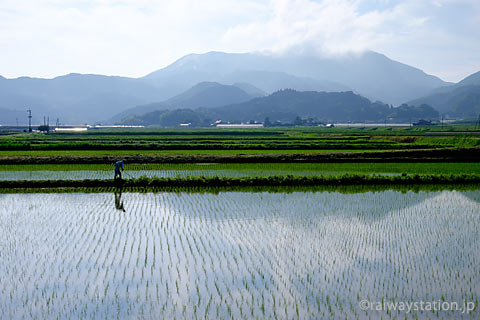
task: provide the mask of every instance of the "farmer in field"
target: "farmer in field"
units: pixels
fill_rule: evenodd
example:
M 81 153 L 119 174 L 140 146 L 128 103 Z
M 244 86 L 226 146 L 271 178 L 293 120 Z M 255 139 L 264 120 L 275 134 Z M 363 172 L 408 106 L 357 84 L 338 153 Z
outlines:
M 121 171 L 125 170 L 124 169 L 124 166 L 125 160 L 119 160 L 121 161 L 117 161 L 114 166 L 115 166 L 115 171 L 114 180 L 118 179 L 117 178 L 117 174 L 119 176 L 120 180 L 122 180 L 122 176 Z

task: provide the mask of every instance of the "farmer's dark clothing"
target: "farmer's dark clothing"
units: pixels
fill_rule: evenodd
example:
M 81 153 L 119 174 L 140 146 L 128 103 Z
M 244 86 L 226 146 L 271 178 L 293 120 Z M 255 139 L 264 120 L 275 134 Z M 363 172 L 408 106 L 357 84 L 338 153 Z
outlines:
M 121 180 L 122 178 L 121 169 L 123 172 L 124 168 L 124 163 L 123 161 L 119 161 L 115 163 L 115 172 L 114 179 L 116 179 L 118 175 Z

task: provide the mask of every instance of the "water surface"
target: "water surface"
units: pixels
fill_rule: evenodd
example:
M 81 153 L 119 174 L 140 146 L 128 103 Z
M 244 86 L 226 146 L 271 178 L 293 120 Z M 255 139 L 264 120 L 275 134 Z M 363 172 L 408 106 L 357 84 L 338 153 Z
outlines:
M 420 312 L 416 313 L 361 311 L 359 301 L 415 301 L 419 300 L 474 301 L 480 296 L 480 202 L 480 190 L 473 191 L 407 192 L 390 191 L 347 194 L 333 192 L 295 192 L 291 193 L 243 192 L 198 193 L 0 194 L 0 318 L 121 318 L 250 319 L 254 318 L 303 319 L 349 319 L 382 318 L 434 319 L 439 318 L 478 319 L 479 313 Z

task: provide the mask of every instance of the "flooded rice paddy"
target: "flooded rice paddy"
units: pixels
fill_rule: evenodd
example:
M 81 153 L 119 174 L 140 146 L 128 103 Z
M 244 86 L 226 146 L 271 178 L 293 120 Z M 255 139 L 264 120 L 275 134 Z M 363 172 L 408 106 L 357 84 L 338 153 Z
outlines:
M 480 293 L 480 190 L 473 191 L 409 192 L 388 191 L 346 194 L 334 192 L 295 192 L 291 193 L 245 192 L 195 193 L 0 194 L 0 318 L 87 319 L 317 319 L 478 319 L 478 308 L 468 313 L 445 311 L 391 311 L 362 310 L 362 301 L 381 302 L 447 301 L 462 303 L 466 301 L 478 304 Z
M 336 175 L 344 172 L 338 171 L 325 171 L 321 172 L 315 171 L 301 171 L 279 170 L 224 170 L 210 170 L 206 169 L 204 170 L 131 170 L 123 174 L 124 179 L 140 178 L 141 177 L 155 178 L 201 177 L 199 176 L 212 177 L 248 177 L 281 176 L 289 175 L 298 176 L 319 176 Z M 114 173 L 111 171 L 97 170 L 99 171 L 85 170 L 80 170 L 62 171 L 56 170 L 52 171 L 44 170 L 40 171 L 0 171 L 0 181 L 35 180 L 73 180 L 96 179 L 113 179 Z M 379 173 L 382 175 L 400 175 L 393 173 Z

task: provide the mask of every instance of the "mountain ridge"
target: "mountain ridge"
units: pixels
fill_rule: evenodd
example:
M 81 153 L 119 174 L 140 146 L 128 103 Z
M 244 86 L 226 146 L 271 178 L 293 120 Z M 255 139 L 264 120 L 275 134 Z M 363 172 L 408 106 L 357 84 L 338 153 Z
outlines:
M 407 103 L 415 105 L 425 104 L 429 104 L 440 112 L 448 117 L 457 117 L 469 119 L 476 119 L 480 113 L 480 72 L 475 72 L 455 84 L 449 86 L 445 86 L 432 91 L 431 93 Z
M 194 126 L 207 126 L 217 120 L 236 123 L 243 122 L 262 122 L 267 118 L 273 122 L 279 121 L 285 123 L 292 123 L 299 118 L 310 118 L 313 122 L 358 121 L 404 121 L 425 119 L 430 120 L 438 120 L 438 112 L 426 105 L 415 107 L 405 105 L 395 108 L 379 102 L 372 102 L 368 99 L 352 92 L 317 92 L 311 91 L 301 92 L 290 89 L 286 89 L 274 93 L 268 96 L 255 98 L 246 102 L 211 108 L 164 110 L 156 110 L 146 114 L 130 116 L 122 121 L 123 124 L 144 125 L 177 126 L 181 123 L 190 123 Z
M 126 110 L 114 116 L 107 121 L 110 123 L 116 123 L 128 116 L 135 114 L 140 114 L 159 110 L 172 109 L 180 109 L 185 108 L 189 109 L 217 107 L 234 103 L 245 102 L 257 96 L 251 95 L 235 85 L 226 85 L 215 82 L 201 82 L 182 93 L 162 102 L 152 103 L 144 105 L 140 105 Z M 255 92 L 255 87 L 251 86 L 250 89 Z
M 300 78 L 310 78 L 319 82 L 327 81 L 343 85 L 342 89 L 332 91 L 352 90 L 369 98 L 395 104 L 399 104 L 421 96 L 435 88 L 450 84 L 437 77 L 428 74 L 417 68 L 390 59 L 382 54 L 371 51 L 367 51 L 361 54 L 352 54 L 339 58 L 328 58 L 311 55 L 270 55 L 255 53 L 242 53 L 232 54 L 212 51 L 202 54 L 191 54 L 185 56 L 166 67 L 155 71 L 143 77 L 155 81 L 162 80 L 174 76 L 173 81 L 181 81 L 181 77 L 188 73 L 191 79 L 205 78 L 209 81 L 228 82 L 224 79 L 231 74 L 240 71 L 280 72 Z M 287 87 L 265 89 L 258 84 L 252 83 L 263 90 L 269 92 L 280 90 Z M 314 87 L 308 88 L 297 87 L 296 90 L 310 90 L 323 91 L 323 89 Z M 213 70 L 219 70 L 216 74 Z
M 392 60 L 381 54 L 370 51 L 359 55 L 349 55 L 336 59 L 328 58 L 312 55 L 270 55 L 255 53 L 232 53 L 216 52 L 186 55 L 168 66 L 140 78 L 73 73 L 49 79 L 23 77 L 12 79 L 2 78 L 0 82 L 0 108 L 12 110 L 23 110 L 27 107 L 32 109 L 35 115 L 59 118 L 61 122 L 90 123 L 102 122 L 121 112 L 136 106 L 154 103 L 166 100 L 180 94 L 200 82 L 237 83 L 247 83 L 256 87 L 267 94 L 283 89 L 291 88 L 300 91 L 324 91 L 333 92 L 352 91 L 370 99 L 396 105 L 423 96 L 437 88 L 449 84 L 418 69 Z M 5 123 L 5 118 L 0 118 L 0 122 Z

